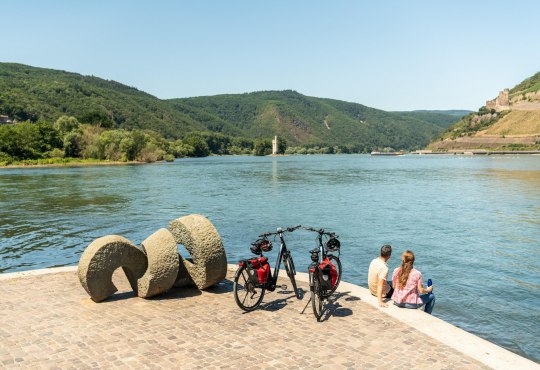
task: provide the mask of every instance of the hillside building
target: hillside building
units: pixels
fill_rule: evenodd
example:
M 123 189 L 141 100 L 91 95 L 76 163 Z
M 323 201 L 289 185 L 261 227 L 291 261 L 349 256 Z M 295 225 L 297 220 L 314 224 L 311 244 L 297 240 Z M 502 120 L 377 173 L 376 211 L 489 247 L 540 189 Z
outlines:
M 272 141 L 272 155 L 277 155 L 278 153 L 278 140 L 276 135 Z
M 493 109 L 497 112 L 499 112 L 511 109 L 510 105 L 509 94 L 509 89 L 505 89 L 501 91 L 500 92 L 498 96 L 498 97 L 492 100 L 486 101 L 486 107 L 489 109 Z
M 10 116 L 4 115 L 0 115 L 0 124 L 10 124 L 14 122 L 8 117 Z

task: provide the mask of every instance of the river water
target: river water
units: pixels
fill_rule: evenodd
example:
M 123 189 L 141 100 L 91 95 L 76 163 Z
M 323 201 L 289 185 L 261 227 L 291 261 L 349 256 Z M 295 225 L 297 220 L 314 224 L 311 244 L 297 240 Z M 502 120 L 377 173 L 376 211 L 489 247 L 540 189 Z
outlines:
M 183 159 L 164 164 L 62 168 L 0 169 L 0 273 L 77 264 L 81 253 L 94 238 L 110 234 L 120 234 L 138 244 L 157 229 L 166 226 L 170 220 L 192 213 L 201 213 L 213 222 L 223 239 L 229 263 L 250 255 L 248 246 L 260 233 L 297 224 L 326 228 L 340 235 L 345 280 L 365 287 L 369 261 L 377 256 L 381 245 L 388 243 L 394 247 L 394 253 L 388 264 L 391 272 L 398 265 L 401 253 L 408 248 L 416 253 L 415 267 L 433 280 L 437 299 L 433 315 L 536 361 L 540 361 L 540 347 L 537 337 L 540 317 L 540 156 L 426 156 L 372 157 L 364 155 L 329 155 L 325 156 L 251 157 L 211 157 L 199 159 Z M 315 246 L 314 234 L 298 230 L 287 238 L 299 270 L 307 269 L 309 258 L 308 250 Z

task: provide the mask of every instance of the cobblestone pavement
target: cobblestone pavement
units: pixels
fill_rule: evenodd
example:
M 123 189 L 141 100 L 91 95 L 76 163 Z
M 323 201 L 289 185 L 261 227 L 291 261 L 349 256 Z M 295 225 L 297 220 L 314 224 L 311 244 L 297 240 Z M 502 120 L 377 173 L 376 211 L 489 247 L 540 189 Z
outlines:
M 147 300 L 134 297 L 125 278 L 116 273 L 114 280 L 120 292 L 105 302 L 95 303 L 89 299 L 74 272 L 67 272 L 0 280 L 0 367 L 80 369 L 84 368 L 247 369 L 301 369 L 305 368 L 352 369 L 471 369 L 486 368 L 482 364 L 398 321 L 345 292 L 338 292 L 330 304 L 325 322 L 317 323 L 310 304 L 302 315 L 301 311 L 308 302 L 309 294 L 299 302 L 291 292 L 275 292 L 267 294 L 260 309 L 250 313 L 244 313 L 235 304 L 232 292 L 232 271 L 228 275 L 227 280 L 204 292 L 193 289 L 174 289 L 160 297 Z

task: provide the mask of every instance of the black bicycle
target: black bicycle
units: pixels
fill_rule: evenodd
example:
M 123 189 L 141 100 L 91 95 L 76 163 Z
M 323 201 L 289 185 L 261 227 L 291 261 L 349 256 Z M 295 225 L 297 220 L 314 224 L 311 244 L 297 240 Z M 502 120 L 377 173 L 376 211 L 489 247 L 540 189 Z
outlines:
M 310 300 L 311 300 L 314 314 L 318 321 L 320 321 L 323 313 L 323 301 L 329 298 L 336 290 L 340 282 L 342 274 L 342 266 L 340 260 L 340 243 L 336 234 L 331 232 L 325 232 L 324 229 L 316 229 L 309 227 L 303 228 L 317 233 L 317 248 L 310 251 L 312 262 L 309 267 L 309 282 L 311 295 Z M 328 239 L 323 244 L 323 237 Z M 337 255 L 332 254 L 337 252 Z
M 295 278 L 296 272 L 292 256 L 286 245 L 283 234 L 286 232 L 293 232 L 302 226 L 300 225 L 293 227 L 289 227 L 284 230 L 278 227 L 276 232 L 263 233 L 256 242 L 252 243 L 251 250 L 257 257 L 239 261 L 239 267 L 235 275 L 233 287 L 235 300 L 238 306 L 243 310 L 249 312 L 257 308 L 260 304 L 267 289 L 272 292 L 276 289 L 280 266 L 282 259 L 284 264 L 286 272 L 291 281 L 294 293 L 298 299 L 303 299 L 302 289 L 298 289 Z M 280 242 L 280 248 L 273 274 L 271 272 L 267 257 L 263 256 L 263 252 L 268 252 L 272 250 L 272 243 L 267 238 L 272 235 L 279 236 Z

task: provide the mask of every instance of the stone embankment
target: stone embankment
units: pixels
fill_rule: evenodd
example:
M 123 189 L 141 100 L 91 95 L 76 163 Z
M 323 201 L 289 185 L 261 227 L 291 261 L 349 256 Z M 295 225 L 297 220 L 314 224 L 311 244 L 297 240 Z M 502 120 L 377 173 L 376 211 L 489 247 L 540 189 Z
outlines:
M 50 269 L 0 275 L 0 334 L 2 341 L 0 348 L 0 367 L 68 369 L 102 368 L 263 369 L 289 368 L 361 369 L 368 368 L 395 369 L 415 368 L 420 369 L 540 369 L 536 364 L 420 311 L 400 309 L 393 306 L 383 309 L 377 307 L 376 300 L 363 288 L 342 281 L 338 292 L 329 300 L 323 322 L 318 323 L 312 313 L 308 294 L 299 302 L 291 291 L 277 291 L 266 295 L 260 308 L 250 313 L 244 313 L 235 304 L 232 292 L 232 277 L 236 267 L 230 264 L 225 280 L 203 291 L 193 287 L 173 288 L 165 294 L 144 300 L 135 296 L 125 275 L 118 269 L 113 275 L 113 281 L 118 290 L 116 294 L 100 303 L 94 303 L 80 284 L 75 267 Z M 307 291 L 306 275 L 298 273 L 299 285 Z

